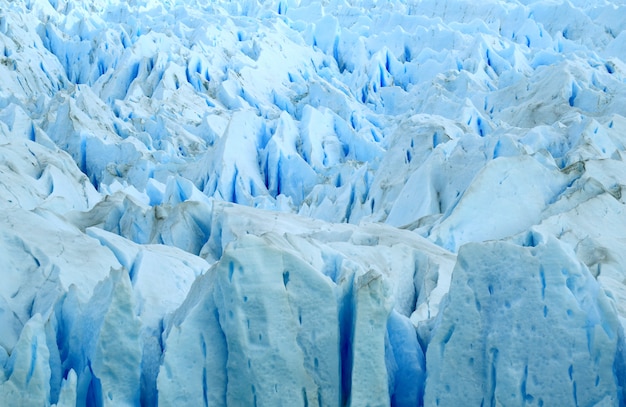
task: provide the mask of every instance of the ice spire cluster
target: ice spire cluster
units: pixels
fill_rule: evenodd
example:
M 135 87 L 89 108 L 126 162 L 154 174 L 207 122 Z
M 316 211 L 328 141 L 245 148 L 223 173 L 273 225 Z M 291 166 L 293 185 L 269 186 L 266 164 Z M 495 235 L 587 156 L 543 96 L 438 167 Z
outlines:
M 616 1 L 394 0 L 265 1 L 155 0 L 118 1 L 12 0 L 0 5 L 0 403 L 9 406 L 497 406 L 626 406 L 626 200 L 621 192 L 626 182 L 626 4 Z

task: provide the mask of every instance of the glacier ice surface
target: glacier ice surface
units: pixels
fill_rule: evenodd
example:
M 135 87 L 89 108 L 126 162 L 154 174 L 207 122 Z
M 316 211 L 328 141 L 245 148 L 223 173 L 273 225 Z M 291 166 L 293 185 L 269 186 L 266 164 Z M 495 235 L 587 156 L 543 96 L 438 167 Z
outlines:
M 619 1 L 471 2 L 464 0 L 378 1 L 121 1 L 13 0 L 0 7 L 0 405 L 72 406 L 239 405 L 368 406 L 471 405 L 625 405 L 626 243 L 625 197 L 626 6 Z

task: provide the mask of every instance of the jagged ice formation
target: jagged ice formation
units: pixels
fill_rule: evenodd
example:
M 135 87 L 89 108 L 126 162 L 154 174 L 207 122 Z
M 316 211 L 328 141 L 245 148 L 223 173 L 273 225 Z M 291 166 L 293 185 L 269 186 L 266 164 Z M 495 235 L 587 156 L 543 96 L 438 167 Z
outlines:
M 523 405 L 626 406 L 626 201 L 621 191 L 626 183 L 626 4 L 617 0 L 567 1 L 366 0 L 122 1 L 13 0 L 0 3 L 0 375 L 0 405 L 43 406 L 394 406 Z

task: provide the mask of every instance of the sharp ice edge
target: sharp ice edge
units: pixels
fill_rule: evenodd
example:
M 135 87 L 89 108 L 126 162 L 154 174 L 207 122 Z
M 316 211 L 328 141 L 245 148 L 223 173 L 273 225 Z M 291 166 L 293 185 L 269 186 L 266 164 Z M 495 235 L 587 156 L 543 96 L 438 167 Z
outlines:
M 16 0 L 0 9 L 0 270 L 0 404 L 77 406 L 130 405 L 460 405 L 626 405 L 626 359 L 623 328 L 626 315 L 624 186 L 626 9 L 622 3 L 569 1 L 505 3 L 492 0 L 478 4 L 460 0 L 410 2 L 206 1 L 175 2 L 98 0 L 85 5 L 59 0 Z

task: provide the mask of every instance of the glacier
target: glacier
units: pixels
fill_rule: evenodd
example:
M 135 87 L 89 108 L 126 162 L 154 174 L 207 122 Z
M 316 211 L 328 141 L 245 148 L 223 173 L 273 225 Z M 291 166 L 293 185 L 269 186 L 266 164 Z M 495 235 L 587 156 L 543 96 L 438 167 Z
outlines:
M 626 406 L 626 199 L 621 189 L 626 185 L 626 4 L 617 0 L 488 0 L 478 4 L 464 0 L 271 0 L 154 0 L 73 2 L 66 0 L 11 0 L 0 3 L 0 399 L 1 406 L 477 406 Z

